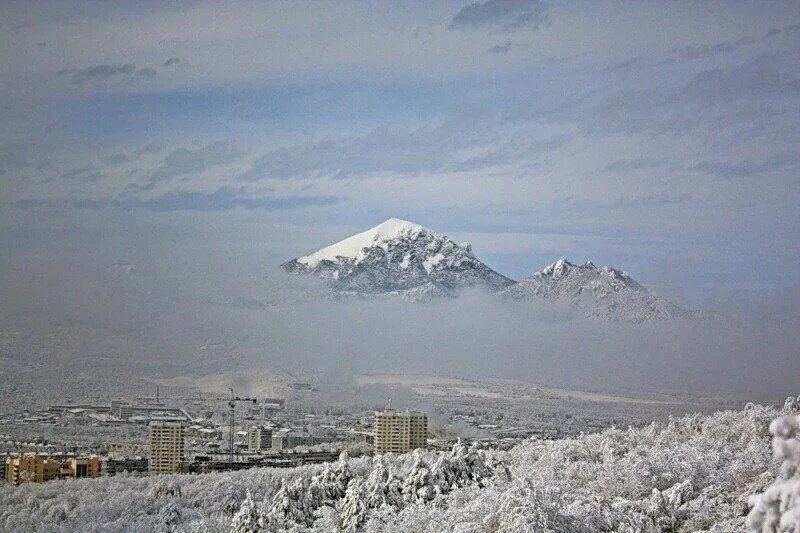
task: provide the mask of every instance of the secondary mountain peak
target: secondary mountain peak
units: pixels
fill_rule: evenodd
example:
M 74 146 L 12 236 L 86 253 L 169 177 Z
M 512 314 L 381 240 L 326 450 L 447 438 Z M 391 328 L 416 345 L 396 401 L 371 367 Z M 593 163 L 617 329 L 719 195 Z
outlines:
M 577 309 L 590 318 L 636 322 L 685 317 L 688 312 L 657 295 L 638 283 L 625 271 L 609 266 L 596 267 L 590 260 L 581 265 L 572 263 L 565 259 L 560 259 L 503 291 L 503 294 L 517 300 L 531 300 L 540 299 L 570 306 Z

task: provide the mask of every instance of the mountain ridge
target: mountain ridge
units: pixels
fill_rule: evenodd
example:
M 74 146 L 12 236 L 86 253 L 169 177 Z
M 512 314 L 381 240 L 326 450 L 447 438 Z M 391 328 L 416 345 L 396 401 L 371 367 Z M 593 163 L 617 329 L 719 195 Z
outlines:
M 706 319 L 720 314 L 709 311 L 693 311 L 684 309 L 655 293 L 632 278 L 626 271 L 610 266 L 597 266 L 590 261 L 576 265 L 563 257 L 518 282 L 492 269 L 475 256 L 469 243 L 459 243 L 418 224 L 397 218 L 390 218 L 381 224 L 308 254 L 283 263 L 281 267 L 289 273 L 314 275 L 325 280 L 336 295 L 366 297 L 385 296 L 424 301 L 439 297 L 454 297 L 464 288 L 480 288 L 506 299 L 518 301 L 544 301 L 572 308 L 589 319 L 638 323 L 674 319 Z

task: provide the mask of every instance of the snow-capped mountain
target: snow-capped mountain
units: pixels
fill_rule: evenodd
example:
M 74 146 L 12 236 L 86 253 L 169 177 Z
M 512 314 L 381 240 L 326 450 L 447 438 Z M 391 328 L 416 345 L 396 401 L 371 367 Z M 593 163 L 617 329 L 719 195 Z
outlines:
M 573 264 L 563 258 L 502 291 L 502 295 L 519 300 L 532 300 L 541 299 L 575 308 L 589 318 L 610 321 L 643 322 L 657 320 L 665 320 L 689 317 L 693 312 L 685 310 L 657 295 L 638 283 L 625 272 L 609 266 L 598 267 L 590 262 L 580 265 Z
M 543 301 L 575 310 L 591 319 L 639 323 L 664 320 L 681 319 L 722 321 L 722 315 L 708 311 L 694 311 L 683 309 L 644 287 L 623 271 L 609 266 L 598 267 L 590 262 L 580 265 L 561 259 L 521 281 L 516 282 L 491 269 L 474 255 L 469 244 L 456 242 L 445 236 L 408 221 L 392 218 L 379 225 L 310 254 L 286 262 L 282 266 L 287 272 L 312 275 L 325 280 L 325 295 L 335 298 L 351 295 L 364 296 L 398 296 L 413 300 L 427 300 L 439 296 L 454 296 L 460 288 L 479 287 L 513 300 Z
M 494 271 L 475 257 L 469 244 L 459 243 L 412 222 L 392 218 L 379 225 L 308 255 L 286 262 L 281 266 L 288 272 L 313 274 L 326 279 L 337 292 L 345 294 L 372 295 L 397 295 L 414 299 L 424 299 L 438 295 L 451 295 L 459 289 L 467 287 L 481 287 L 491 291 L 498 291 L 516 282 Z

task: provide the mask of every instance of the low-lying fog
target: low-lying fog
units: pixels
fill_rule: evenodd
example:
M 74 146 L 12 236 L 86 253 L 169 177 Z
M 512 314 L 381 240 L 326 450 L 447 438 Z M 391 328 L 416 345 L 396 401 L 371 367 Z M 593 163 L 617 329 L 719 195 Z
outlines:
M 271 266 L 256 274 L 238 261 L 167 253 L 158 260 L 142 256 L 131 262 L 120 261 L 119 256 L 63 252 L 54 256 L 23 254 L 6 258 L 0 285 L 1 359 L 6 372 L 64 373 L 103 369 L 124 380 L 126 374 L 158 378 L 231 372 L 245 374 L 279 369 L 305 379 L 328 383 L 351 382 L 357 374 L 386 371 L 433 374 L 471 378 L 509 378 L 556 386 L 613 391 L 680 391 L 774 400 L 796 393 L 800 375 L 800 291 L 798 287 L 763 301 L 749 301 L 739 296 L 719 300 L 716 309 L 727 312 L 737 324 L 713 325 L 704 323 L 610 324 L 588 321 L 549 304 L 511 303 L 480 292 L 468 292 L 457 298 L 417 304 L 397 299 L 331 301 L 314 296 L 322 288 L 315 281 L 288 276 Z

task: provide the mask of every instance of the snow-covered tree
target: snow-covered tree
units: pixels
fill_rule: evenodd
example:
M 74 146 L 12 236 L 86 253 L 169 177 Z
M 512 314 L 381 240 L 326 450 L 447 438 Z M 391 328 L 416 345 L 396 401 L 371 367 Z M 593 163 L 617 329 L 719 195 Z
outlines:
M 263 531 L 262 527 L 259 521 L 260 517 L 260 511 L 249 490 L 248 490 L 241 506 L 232 519 L 231 529 L 231 533 L 258 533 Z
M 400 509 L 404 504 L 402 492 L 403 484 L 403 480 L 387 468 L 383 461 L 382 457 L 378 457 L 372 470 L 366 480 L 365 492 L 366 504 L 370 509 L 381 509 L 387 508 Z
M 368 509 L 366 502 L 367 498 L 366 487 L 364 481 L 357 477 L 349 482 L 345 495 L 339 507 L 339 513 L 342 530 L 348 533 L 352 533 L 356 531 L 361 524 L 365 521 Z
M 280 525 L 295 524 L 311 525 L 314 520 L 314 509 L 319 506 L 314 500 L 314 496 L 309 490 L 309 480 L 302 475 L 291 481 L 282 480 L 281 487 L 273 498 L 266 517 L 269 523 Z
M 405 500 L 413 502 L 431 500 L 436 494 L 433 475 L 420 450 L 415 450 L 413 455 L 414 461 L 410 471 L 403 482 L 402 491 Z
M 309 490 L 312 494 L 313 506 L 315 509 L 323 505 L 334 505 L 336 501 L 343 497 L 352 476 L 346 458 L 338 460 L 334 465 L 326 463 L 322 472 L 312 477 L 309 488 Z
M 170 501 L 164 506 L 162 508 L 159 513 L 158 526 L 159 531 L 169 532 L 173 531 L 175 526 L 181 523 L 182 517 L 181 507 L 177 501 Z
M 769 532 L 796 533 L 800 530 L 800 415 L 790 414 L 777 419 L 769 426 L 773 437 L 772 447 L 775 456 L 781 463 L 779 477 L 760 494 L 753 496 L 750 500 L 752 509 L 747 518 L 747 525 L 752 532 L 765 533 Z

